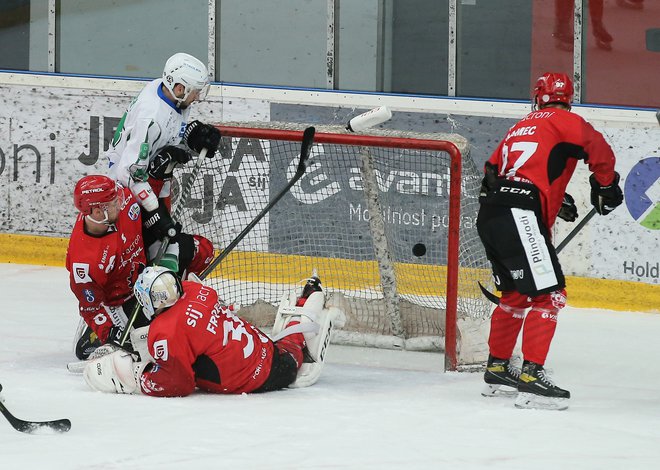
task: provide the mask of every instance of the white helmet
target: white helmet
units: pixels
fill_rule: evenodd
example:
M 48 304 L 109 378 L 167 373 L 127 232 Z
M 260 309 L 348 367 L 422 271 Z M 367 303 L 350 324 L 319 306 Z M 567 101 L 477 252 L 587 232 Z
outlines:
M 164 267 L 158 266 L 151 266 L 146 268 L 138 277 L 133 290 L 137 300 L 143 308 L 143 312 L 146 318 L 150 320 L 163 309 L 174 305 L 183 293 L 181 282 L 174 272 Z
M 163 83 L 179 104 L 186 100 L 190 94 L 195 91 L 199 91 L 199 95 L 197 99 L 201 101 L 206 97 L 209 89 L 209 74 L 207 68 L 201 61 L 190 55 L 185 53 L 176 53 L 168 59 L 165 65 L 163 73 Z M 177 98 L 174 93 L 174 87 L 178 83 L 185 87 L 185 92 L 183 98 Z

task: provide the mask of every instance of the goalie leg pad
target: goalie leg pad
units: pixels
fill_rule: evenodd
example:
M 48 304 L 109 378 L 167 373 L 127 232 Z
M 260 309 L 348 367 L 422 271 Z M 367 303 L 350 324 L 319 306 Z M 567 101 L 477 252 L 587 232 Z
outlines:
M 317 313 L 316 321 L 319 325 L 319 329 L 318 333 L 303 333 L 306 341 L 306 348 L 310 361 L 305 361 L 302 365 L 298 372 L 296 380 L 290 387 L 297 388 L 306 387 L 314 384 L 319 378 L 323 368 L 327 350 L 330 342 L 332 330 L 336 323 L 339 327 L 343 322 L 344 315 L 342 311 L 335 307 L 330 307 Z

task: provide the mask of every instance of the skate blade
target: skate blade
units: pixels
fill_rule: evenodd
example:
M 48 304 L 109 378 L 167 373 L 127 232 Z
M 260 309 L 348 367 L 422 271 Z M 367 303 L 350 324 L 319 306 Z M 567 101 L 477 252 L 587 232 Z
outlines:
M 547 397 L 530 393 L 523 393 L 518 393 L 518 396 L 515 402 L 515 407 L 521 409 L 531 409 L 554 410 L 559 410 L 557 411 L 566 410 L 569 406 L 569 399 L 565 398 Z
M 485 384 L 485 385 L 481 393 L 483 397 L 493 397 L 512 398 L 517 396 L 518 392 L 516 388 L 510 387 L 505 385 Z

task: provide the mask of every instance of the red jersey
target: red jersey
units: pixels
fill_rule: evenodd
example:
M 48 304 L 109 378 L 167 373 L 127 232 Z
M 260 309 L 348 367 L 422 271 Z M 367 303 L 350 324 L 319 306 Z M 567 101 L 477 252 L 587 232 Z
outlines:
M 97 335 L 102 342 L 106 341 L 110 329 L 113 325 L 124 326 L 127 320 L 122 310 L 110 308 L 120 306 L 133 295 L 132 289 L 138 275 L 140 266 L 146 266 L 146 257 L 143 242 L 140 208 L 129 189 L 123 187 L 124 203 L 121 209 L 116 223 L 103 235 L 97 236 L 87 233 L 84 227 L 83 215 L 79 215 L 73 229 L 69 242 L 66 259 L 66 267 L 70 274 L 70 286 L 79 301 L 80 314 L 88 325 Z
M 154 365 L 144 371 L 141 377 L 141 389 L 144 394 L 156 396 L 184 396 L 192 393 L 196 386 L 208 392 L 234 394 L 251 392 L 263 385 L 269 375 L 274 352 L 274 344 L 260 330 L 233 314 L 229 309 L 221 305 L 216 291 L 199 283 L 183 281 L 184 294 L 175 305 L 155 317 L 150 326 L 148 336 L 148 348 L 155 361 Z
M 602 135 L 580 116 L 560 108 L 546 107 L 545 109 L 532 112 L 513 126 L 488 161 L 497 166 L 500 176 L 529 181 L 539 189 L 544 221 L 548 229 L 552 228 L 560 208 L 568 183 L 574 172 L 578 160 L 584 159 L 600 184 L 609 185 L 615 177 L 615 157 L 611 148 Z

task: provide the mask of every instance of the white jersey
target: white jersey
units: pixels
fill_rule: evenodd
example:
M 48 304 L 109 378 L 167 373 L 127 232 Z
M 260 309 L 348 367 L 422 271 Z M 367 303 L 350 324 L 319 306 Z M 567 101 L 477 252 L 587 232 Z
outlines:
M 153 192 L 147 182 L 147 171 L 150 161 L 166 146 L 180 144 L 186 127 L 190 109 L 178 109 L 176 103 L 168 99 L 163 92 L 162 79 L 158 78 L 147 84 L 131 104 L 121 120 L 107 153 L 109 160 L 109 176 L 131 190 L 143 207 L 153 211 L 153 203 L 157 204 L 155 197 L 149 197 Z M 169 181 L 156 197 L 169 197 Z

